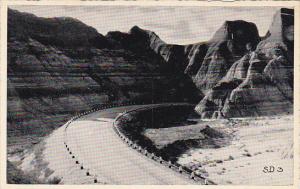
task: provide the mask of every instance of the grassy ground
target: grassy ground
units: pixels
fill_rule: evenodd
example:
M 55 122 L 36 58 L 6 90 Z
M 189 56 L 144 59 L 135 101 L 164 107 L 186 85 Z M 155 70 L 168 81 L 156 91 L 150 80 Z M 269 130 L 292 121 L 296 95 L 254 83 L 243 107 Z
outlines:
M 223 147 L 229 144 L 231 137 L 230 132 L 225 131 L 221 129 L 217 129 L 210 126 L 204 121 L 196 122 L 190 122 L 178 123 L 170 127 L 166 128 L 150 129 L 146 129 L 143 133 L 144 136 L 152 141 L 154 145 L 158 148 L 161 153 L 166 154 L 169 159 L 173 161 L 177 161 L 180 156 L 184 154 L 189 154 L 189 150 L 194 148 L 209 149 L 213 149 Z
M 224 139 L 225 141 L 225 137 L 229 137 L 229 133 L 224 133 L 222 130 L 218 131 L 217 129 L 213 129 L 209 126 L 207 122 L 203 121 L 198 122 L 192 121 L 194 122 L 190 121 L 189 122 L 179 123 L 170 127 L 166 128 L 150 129 L 146 129 L 143 134 L 154 142 L 157 148 L 161 149 L 177 141 L 196 140 L 200 140 L 204 141 L 205 140 L 212 139 L 216 142 L 219 140 Z M 204 144 L 200 147 L 204 148 L 217 147 L 215 146 L 211 146 L 208 144 L 206 145 Z

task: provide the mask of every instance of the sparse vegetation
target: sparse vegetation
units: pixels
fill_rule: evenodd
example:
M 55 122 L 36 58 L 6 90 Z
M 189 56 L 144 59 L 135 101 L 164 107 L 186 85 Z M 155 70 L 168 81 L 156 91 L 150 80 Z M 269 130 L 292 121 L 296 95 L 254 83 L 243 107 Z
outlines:
M 26 174 L 21 170 L 17 168 L 14 164 L 9 161 L 7 161 L 7 183 L 10 184 L 40 184 L 40 182 L 34 177 L 30 176 Z
M 176 162 L 179 156 L 185 153 L 189 156 L 188 150 L 196 148 L 219 148 L 227 144 L 230 137 L 226 134 L 212 128 L 204 123 L 200 124 L 194 121 L 187 121 L 188 115 L 186 110 L 180 110 L 187 107 L 179 106 L 167 106 L 165 107 L 161 107 L 150 109 L 143 109 L 127 114 L 119 119 L 117 122 L 118 126 L 125 135 L 129 138 L 145 148 L 149 151 L 161 156 L 166 160 L 171 160 L 172 162 Z
M 59 184 L 61 180 L 60 178 L 56 177 L 51 178 L 51 174 L 52 175 L 54 171 L 49 169 L 47 165 L 49 163 L 44 161 L 44 156 L 43 152 L 45 148 L 45 143 L 46 142 L 42 141 L 31 148 L 27 150 L 26 154 L 22 153 L 21 154 L 22 157 L 21 160 L 13 163 L 9 162 L 8 165 L 7 174 L 9 175 L 8 179 L 8 183 L 13 182 L 11 183 L 18 182 L 18 184 L 32 184 L 36 183 L 41 184 Z M 30 170 L 24 172 L 16 167 L 20 164 L 21 164 L 25 157 L 30 155 L 30 156 L 34 156 L 34 161 L 30 162 L 30 166 L 31 166 Z M 42 177 L 40 176 L 43 175 Z

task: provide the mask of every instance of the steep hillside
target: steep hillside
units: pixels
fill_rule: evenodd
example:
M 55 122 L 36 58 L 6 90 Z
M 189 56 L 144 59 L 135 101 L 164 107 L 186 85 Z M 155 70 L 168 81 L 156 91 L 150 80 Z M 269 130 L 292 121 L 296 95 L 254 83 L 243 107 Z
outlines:
M 293 113 L 293 69 L 294 65 L 293 60 L 293 47 L 294 41 L 293 37 L 294 17 L 294 12 L 290 9 L 280 9 L 274 16 L 273 22 L 266 36 L 258 44 L 254 52 L 242 53 L 244 56 L 236 61 L 230 66 L 222 70 L 226 73 L 206 94 L 206 95 L 195 108 L 198 113 L 204 118 L 235 117 L 256 116 Z
M 185 50 L 185 46 L 179 45 L 170 44 L 166 44 L 162 39 L 160 39 L 158 35 L 151 31 L 142 29 L 137 26 L 133 26 L 128 33 L 114 32 L 109 32 L 106 36 L 108 39 L 120 45 L 124 48 L 129 49 L 133 51 L 138 54 L 142 52 L 147 52 L 147 55 L 154 53 L 162 58 L 165 62 L 161 65 L 162 70 L 166 73 L 172 74 L 177 73 L 184 77 L 186 76 L 183 72 L 187 64 L 188 59 Z
M 207 51 L 204 57 L 200 67 L 195 76 L 194 75 L 194 80 L 197 87 L 206 92 L 214 86 L 219 81 L 223 78 L 233 63 L 240 58 L 247 52 L 246 48 L 246 44 L 249 43 L 254 47 L 256 46 L 259 41 L 259 37 L 257 29 L 255 24 L 243 21 L 226 21 L 219 30 L 215 33 L 213 37 L 207 44 Z
M 293 96 L 293 9 L 281 9 L 276 13 L 267 35 L 260 39 L 256 24 L 240 20 L 225 22 L 209 41 L 187 45 L 167 44 L 153 32 L 134 26 L 128 33 L 124 33 L 116 31 L 110 32 L 105 36 L 100 34 L 93 28 L 86 25 L 78 20 L 70 18 L 41 18 L 33 15 L 12 10 L 8 10 L 8 136 L 44 135 L 60 125 L 74 113 L 87 110 L 99 104 L 107 103 L 132 101 L 149 103 L 154 102 L 171 102 L 169 101 L 199 103 L 194 109 L 204 118 L 212 118 L 267 115 L 292 112 Z
M 75 113 L 88 110 L 99 104 L 130 101 L 147 103 L 156 102 L 176 101 L 197 102 L 201 97 L 191 79 L 183 74 L 178 74 L 169 70 L 170 66 L 166 66 L 164 58 L 157 54 L 150 48 L 144 45 L 148 41 L 138 40 L 132 29 L 129 33 L 119 33 L 125 41 L 118 39 L 116 34 L 112 33 L 107 36 L 101 35 L 93 28 L 86 25 L 78 20 L 70 18 L 42 18 L 9 9 L 8 14 L 8 115 L 8 133 L 9 139 L 13 136 L 42 136 L 59 126 Z
M 256 116 L 279 114 L 292 113 L 293 95 L 293 33 L 294 21 L 293 17 L 294 11 L 291 9 L 282 8 L 275 14 L 269 30 L 265 37 L 259 37 L 257 26 L 253 23 L 240 20 L 232 21 L 227 21 L 220 27 L 209 41 L 183 46 L 179 45 L 167 44 L 162 40 L 153 32 L 134 27 L 130 30 L 129 35 L 134 37 L 135 41 L 144 41 L 135 49 L 151 48 L 154 52 L 162 57 L 166 62 L 167 70 L 181 74 L 183 73 L 193 79 L 193 83 L 204 96 L 195 108 L 199 115 L 204 118 L 210 118 Z

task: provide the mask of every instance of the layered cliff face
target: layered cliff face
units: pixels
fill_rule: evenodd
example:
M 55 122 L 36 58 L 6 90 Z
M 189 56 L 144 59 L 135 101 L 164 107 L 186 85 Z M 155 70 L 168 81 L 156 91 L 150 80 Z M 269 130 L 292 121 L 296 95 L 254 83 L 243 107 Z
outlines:
M 260 38 L 255 24 L 243 21 L 226 21 L 209 41 L 187 45 L 181 45 L 167 44 L 152 31 L 144 30 L 136 26 L 127 33 L 117 32 L 110 32 L 105 36 L 98 33 L 95 29 L 84 24 L 78 20 L 67 18 L 41 18 L 9 9 L 8 13 L 8 135 L 12 136 L 45 134 L 62 124 L 74 113 L 90 109 L 99 104 L 115 102 L 135 101 L 148 103 L 157 102 L 188 102 L 199 103 L 194 109 L 204 118 L 212 118 L 269 115 L 292 112 L 293 96 L 293 9 L 282 9 L 276 13 L 266 37 Z
M 162 39 L 160 39 L 158 35 L 151 31 L 142 29 L 137 26 L 133 26 L 130 30 L 128 34 L 123 33 L 119 32 L 109 32 L 106 37 L 111 40 L 116 42 L 121 45 L 125 48 L 128 48 L 137 53 L 143 52 L 147 51 L 149 55 L 149 53 L 154 53 L 160 56 L 164 60 L 164 64 L 162 66 L 165 72 L 173 74 L 174 72 L 178 73 L 182 73 L 187 64 L 188 58 L 185 50 L 185 46 L 179 45 L 169 44 L 165 43 Z
M 293 111 L 293 42 L 293 37 L 294 17 L 293 10 L 287 9 L 280 9 L 275 15 L 271 26 L 266 36 L 258 44 L 254 52 L 244 53 L 243 57 L 233 63 L 226 73 L 226 75 L 219 80 L 217 84 L 206 93 L 206 95 L 195 108 L 198 113 L 204 118 L 237 117 L 270 115 L 292 113 Z M 229 85 L 231 87 L 224 87 Z
M 8 15 L 8 100 L 7 108 L 8 136 L 41 135 L 47 134 L 56 127 L 60 126 L 75 113 L 88 110 L 100 104 L 131 101 L 144 103 L 175 101 L 196 102 L 200 97 L 191 79 L 183 74 L 178 74 L 169 70 L 163 58 L 146 45 L 147 41 L 139 40 L 133 31 L 128 33 L 110 34 L 104 36 L 98 33 L 95 29 L 84 24 L 78 20 L 67 18 L 40 18 L 30 14 L 9 10 Z

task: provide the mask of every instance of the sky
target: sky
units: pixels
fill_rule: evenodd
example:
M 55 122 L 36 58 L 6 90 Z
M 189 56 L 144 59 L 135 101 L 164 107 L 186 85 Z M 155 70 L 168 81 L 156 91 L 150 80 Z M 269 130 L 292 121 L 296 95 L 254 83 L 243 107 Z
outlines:
M 41 6 L 37 5 L 31 6 L 17 5 L 19 6 L 10 6 L 10 8 L 24 12 L 28 12 L 43 17 L 71 17 L 76 18 L 88 25 L 96 28 L 98 32 L 104 35 L 110 31 L 118 31 L 127 32 L 135 25 L 145 29 L 153 31 L 163 40 L 168 43 L 177 44 L 187 44 L 200 42 L 209 40 L 217 29 L 227 20 L 229 21 L 236 20 L 243 20 L 255 23 L 257 26 L 261 36 L 265 35 L 272 21 L 273 14 L 281 7 L 202 7 L 198 6 L 190 7 L 183 6 L 179 7 L 161 6 L 113 6 L 109 5 L 93 6 Z

